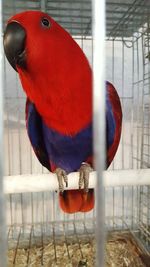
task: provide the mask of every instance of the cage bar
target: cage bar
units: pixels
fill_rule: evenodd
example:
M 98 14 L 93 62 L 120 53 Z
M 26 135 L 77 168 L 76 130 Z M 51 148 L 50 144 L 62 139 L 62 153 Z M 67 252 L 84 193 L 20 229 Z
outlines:
M 3 87 L 4 89 L 3 80 L 3 57 L 2 38 L 2 16 L 0 16 L 0 267 L 6 267 L 6 235 L 5 208 L 5 199 L 3 187 L 3 163 L 4 159 L 3 154 Z M 2 2 L 0 2 L 0 14 L 2 14 Z
M 93 123 L 94 133 L 93 131 L 94 145 L 95 167 L 97 171 L 96 194 L 96 238 L 97 242 L 96 253 L 96 266 L 104 267 L 105 262 L 105 218 L 105 214 L 104 209 L 105 211 L 104 189 L 103 176 L 103 171 L 105 168 L 106 155 L 105 148 L 105 113 L 105 1 L 94 0 L 93 3 L 93 37 L 94 41 L 93 60 Z

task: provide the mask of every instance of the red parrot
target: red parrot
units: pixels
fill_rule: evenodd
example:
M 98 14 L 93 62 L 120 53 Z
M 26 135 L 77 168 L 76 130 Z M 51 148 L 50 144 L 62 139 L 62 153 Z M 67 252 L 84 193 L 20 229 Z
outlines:
M 39 160 L 48 170 L 56 173 L 58 178 L 60 195 L 59 193 L 60 206 L 64 212 L 70 213 L 90 211 L 94 206 L 94 189 L 88 189 L 89 172 L 92 171 L 93 161 L 92 120 L 92 71 L 87 59 L 82 50 L 65 29 L 64 29 L 48 15 L 39 11 L 28 11 L 17 14 L 9 19 L 4 35 L 4 51 L 9 62 L 18 73 L 24 90 L 27 96 L 26 109 L 26 123 L 28 135 L 36 155 Z M 106 134 L 107 168 L 112 161 L 117 150 L 120 139 L 122 119 L 122 112 L 119 97 L 112 83 L 106 82 Z M 64 190 L 64 181 L 67 187 L 67 174 L 78 170 L 80 171 L 79 186 L 79 190 Z

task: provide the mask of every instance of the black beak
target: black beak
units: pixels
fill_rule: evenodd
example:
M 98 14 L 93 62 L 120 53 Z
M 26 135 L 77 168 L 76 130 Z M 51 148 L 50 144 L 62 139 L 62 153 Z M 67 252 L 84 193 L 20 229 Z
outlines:
M 19 23 L 15 22 L 12 22 L 7 25 L 4 35 L 4 39 L 3 44 L 4 42 L 4 48 L 5 54 L 9 62 L 13 68 L 17 71 L 16 64 L 18 67 L 25 68 L 26 68 L 26 57 L 25 48 L 26 34 L 25 30 Z

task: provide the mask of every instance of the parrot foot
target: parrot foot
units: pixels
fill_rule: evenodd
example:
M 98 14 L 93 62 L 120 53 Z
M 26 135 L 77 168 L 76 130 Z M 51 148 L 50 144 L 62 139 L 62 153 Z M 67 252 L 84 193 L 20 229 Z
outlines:
M 64 170 L 60 168 L 56 168 L 55 172 L 57 176 L 59 188 L 59 192 L 62 193 L 64 192 L 64 186 L 63 181 L 66 185 L 67 188 L 68 186 L 68 178 L 65 170 Z
M 89 175 L 91 171 L 92 173 L 93 169 L 90 165 L 91 164 L 86 163 L 82 163 L 82 164 L 79 170 L 79 189 L 81 189 L 83 185 L 84 189 L 84 190 L 86 193 L 90 190 L 88 189 L 89 183 Z

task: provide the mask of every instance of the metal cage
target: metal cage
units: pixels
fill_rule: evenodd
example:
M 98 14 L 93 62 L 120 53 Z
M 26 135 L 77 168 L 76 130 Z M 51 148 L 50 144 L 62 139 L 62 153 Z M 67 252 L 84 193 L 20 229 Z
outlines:
M 139 258 L 135 259 L 135 248 L 131 253 L 132 259 L 130 263 L 121 258 L 122 265 L 107 265 L 111 266 L 150 266 L 150 229 L 150 188 L 148 178 L 146 184 L 138 184 L 136 176 L 140 168 L 141 180 L 144 175 L 144 171 L 150 167 L 150 25 L 150 2 L 141 0 L 128 1 L 106 0 L 106 79 L 113 83 L 117 89 L 121 100 L 123 111 L 123 130 L 120 145 L 116 156 L 110 168 L 110 178 L 113 171 L 121 182 L 122 174 L 126 169 L 129 177 L 134 173 L 134 180 L 127 184 L 114 186 L 110 185 L 105 188 L 105 222 L 108 232 L 108 243 L 114 241 L 116 234 L 116 240 L 124 239 L 128 246 L 127 240 L 132 240 L 139 252 Z M 10 259 L 7 266 L 95 266 L 95 227 L 96 211 L 70 215 L 59 212 L 57 193 L 48 191 L 44 192 L 11 193 L 6 195 L 6 212 L 8 244 Z M 40 165 L 35 157 L 28 140 L 25 128 L 24 115 L 25 96 L 17 76 L 5 60 L 4 65 L 4 102 L 5 106 L 4 115 L 4 137 L 5 159 L 4 176 L 47 174 L 47 170 Z M 93 63 L 92 9 L 91 0 L 74 1 L 70 0 L 34 0 L 30 1 L 11 0 L 3 2 L 3 22 L 4 28 L 8 17 L 23 10 L 42 10 L 47 12 L 69 32 L 79 44 L 87 56 L 92 66 Z M 110 256 L 107 250 L 106 267 Z M 34 258 L 32 254 L 38 254 L 38 259 Z M 23 255 L 21 260 L 19 257 L 21 250 Z M 50 251 L 45 250 L 47 246 L 51 247 Z M 32 252 L 36 245 L 37 251 Z M 118 244 L 114 242 L 114 249 Z M 45 260 L 48 254 L 49 260 Z

